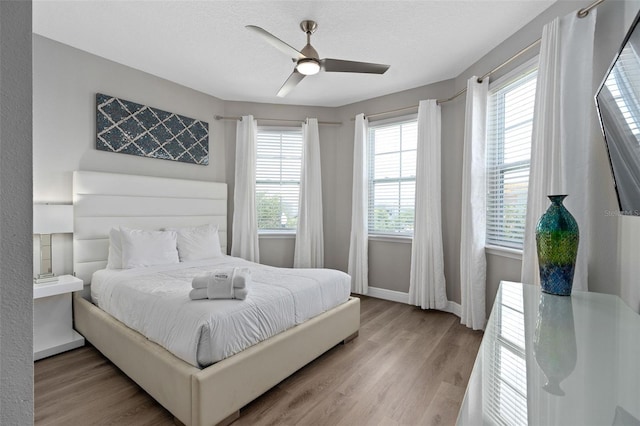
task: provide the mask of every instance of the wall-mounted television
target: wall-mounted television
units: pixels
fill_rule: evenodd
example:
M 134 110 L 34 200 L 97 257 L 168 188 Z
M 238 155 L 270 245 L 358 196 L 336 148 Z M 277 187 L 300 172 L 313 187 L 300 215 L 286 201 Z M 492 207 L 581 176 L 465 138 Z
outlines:
M 601 126 L 607 147 L 615 184 L 621 214 L 640 216 L 640 38 L 639 13 L 636 17 L 602 83 L 595 96 Z

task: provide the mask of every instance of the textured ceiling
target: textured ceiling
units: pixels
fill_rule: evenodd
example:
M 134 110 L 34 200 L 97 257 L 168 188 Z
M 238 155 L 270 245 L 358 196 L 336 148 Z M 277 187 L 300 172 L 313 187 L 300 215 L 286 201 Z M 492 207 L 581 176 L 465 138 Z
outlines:
M 226 100 L 329 106 L 339 106 L 455 77 L 552 4 L 552 0 L 452 1 L 146 1 L 45 1 L 33 1 L 33 31 L 38 34 Z M 295 66 L 290 59 L 244 27 L 250 24 L 259 26 L 300 50 L 305 45 L 305 35 L 298 27 L 303 18 L 318 21 L 318 29 L 312 38 L 312 43 L 322 57 L 391 64 L 385 75 L 322 73 L 305 78 L 285 99 L 274 96 Z

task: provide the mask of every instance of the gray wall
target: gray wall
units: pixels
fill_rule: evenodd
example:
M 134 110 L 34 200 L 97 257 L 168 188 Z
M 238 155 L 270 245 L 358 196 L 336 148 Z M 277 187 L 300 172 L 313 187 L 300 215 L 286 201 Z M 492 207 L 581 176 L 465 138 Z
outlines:
M 157 77 L 34 34 L 33 45 L 33 203 L 72 203 L 72 171 L 86 170 L 225 182 L 226 177 L 226 155 L 223 123 L 213 120 L 214 114 L 224 114 L 224 101 Z M 210 164 L 206 166 L 99 151 L 95 149 L 96 130 L 95 123 L 95 95 L 99 92 L 209 122 Z M 59 274 L 71 273 L 73 269 L 72 238 L 69 234 L 54 235 L 53 272 Z M 37 256 L 38 240 L 34 238 L 34 260 Z M 33 273 L 39 272 L 39 264 L 34 262 Z
M 543 26 L 558 16 L 563 16 L 591 3 L 590 1 L 562 1 L 555 4 L 545 11 L 466 70 L 456 78 L 455 86 L 457 91 L 466 86 L 467 79 L 474 75 L 479 76 L 483 75 L 505 61 L 517 52 L 541 37 Z M 521 260 L 503 255 L 492 253 L 487 253 L 487 283 L 486 306 L 488 316 L 501 280 L 506 280 L 519 282 L 521 277 Z M 490 81 L 494 81 L 509 72 L 538 54 L 540 48 L 536 47 L 507 66 L 492 75 Z M 463 121 L 465 112 L 465 104 L 462 100 L 455 105 L 455 114 Z M 463 138 L 462 133 L 458 137 Z
M 639 288 L 640 284 L 627 279 L 624 283 L 620 280 L 622 267 L 618 259 L 618 217 L 605 215 L 605 211 L 618 211 L 618 207 L 606 149 L 599 126 L 594 103 L 591 110 L 592 121 L 591 138 L 585 142 L 586 148 L 592 151 L 593 160 L 588 188 L 592 215 L 592 225 L 590 230 L 589 289 L 593 291 L 621 295 L 622 288 Z M 640 1 L 608 1 L 597 7 L 597 20 L 594 46 L 593 81 L 591 93 L 595 94 L 634 17 L 640 8 Z M 481 75 L 501 63 L 515 53 L 540 37 L 543 26 L 557 16 L 563 16 L 591 3 L 591 1 L 562 1 L 555 4 L 456 78 L 456 90 L 464 87 L 468 78 L 473 75 Z M 487 254 L 487 307 L 491 308 L 500 280 L 520 281 L 520 261 L 497 255 Z M 538 48 L 535 51 L 522 57 L 494 75 L 491 79 L 498 78 L 537 54 Z M 634 233 L 637 237 L 634 241 L 640 241 L 639 227 L 621 225 L 623 233 Z M 464 116 L 464 106 L 461 102 L 456 108 L 455 114 L 462 120 Z M 625 276 L 629 277 L 634 275 L 626 272 Z M 640 218 L 629 218 L 634 221 Z
M 332 169 L 335 162 L 335 157 L 338 129 L 348 125 L 348 122 L 341 125 L 319 125 L 319 134 L 322 176 L 323 198 L 324 237 L 325 241 L 325 267 L 334 268 L 333 251 L 334 231 L 331 224 L 334 219 L 334 213 L 335 209 L 333 191 L 335 184 L 335 178 Z M 290 120 L 303 120 L 308 117 L 327 122 L 339 122 L 335 108 L 285 105 L 226 101 L 225 106 L 225 116 L 241 116 L 250 114 L 257 118 L 281 119 Z M 260 263 L 281 267 L 292 267 L 295 243 L 295 235 L 281 235 L 273 236 L 263 235 L 259 237 Z M 226 177 L 230 194 L 233 194 L 235 179 L 236 120 L 225 120 L 225 137 L 227 149 L 227 172 Z M 297 123 L 272 121 L 258 121 L 258 125 L 293 127 L 301 125 Z M 230 195 L 228 210 L 228 226 L 230 230 L 233 214 L 233 196 Z M 228 233 L 228 247 L 231 247 L 231 233 Z
M 213 114 L 232 116 L 251 114 L 257 117 L 292 119 L 315 117 L 322 121 L 341 121 L 340 126 L 320 126 L 321 163 L 322 167 L 326 267 L 347 270 L 351 216 L 351 196 L 353 145 L 353 117 L 358 113 L 370 114 L 415 105 L 422 99 L 449 97 L 465 86 L 471 75 L 482 75 L 540 37 L 543 26 L 554 18 L 575 11 L 591 1 L 563 1 L 555 4 L 458 76 L 449 80 L 337 108 L 327 108 L 223 101 L 153 76 L 86 53 L 38 36 L 34 37 L 34 201 L 71 202 L 71 171 L 78 169 L 95 170 L 221 181 L 229 183 L 229 227 L 232 219 L 235 158 L 235 121 L 213 121 Z M 209 121 L 211 131 L 211 165 L 206 167 L 100 152 L 94 149 L 94 94 L 99 91 Z M 589 188 L 594 225 L 591 233 L 590 290 L 617 294 L 636 294 L 637 283 L 617 279 L 634 275 L 623 271 L 618 234 L 628 232 L 640 237 L 639 226 L 626 227 L 617 217 L 604 215 L 605 210 L 618 210 L 605 147 L 592 109 L 594 120 L 591 139 L 584 142 L 593 153 L 594 161 Z M 442 106 L 442 125 L 443 239 L 448 299 L 460 303 L 459 260 L 461 171 L 463 143 L 465 97 L 461 97 Z M 608 1 L 598 7 L 595 48 L 593 93 L 600 82 L 640 4 L 638 0 L 628 1 Z M 371 238 L 370 243 L 370 286 L 402 292 L 408 292 L 411 243 L 384 241 Z M 491 307 L 500 280 L 520 281 L 520 259 L 489 253 L 487 257 L 487 308 Z M 261 261 L 278 266 L 292 266 L 294 243 L 293 237 L 260 237 Z M 534 51 L 509 65 L 491 78 L 498 78 L 538 53 Z
M 31 272 L 32 188 L 31 174 L 32 146 L 32 94 L 31 1 L 0 1 L 0 425 L 33 425 L 33 313 L 32 302 L 33 292 Z
M 224 101 L 177 84 L 82 51 L 35 34 L 33 39 L 34 143 L 33 162 L 34 202 L 72 202 L 72 171 L 77 170 L 87 170 L 215 181 L 224 182 L 226 177 L 226 157 L 224 141 L 224 124 L 213 120 L 213 115 L 224 113 Z M 209 122 L 210 135 L 210 164 L 205 166 L 99 151 L 95 150 L 95 96 L 97 92 L 115 96 Z
M 344 106 L 338 109 L 342 121 L 349 124 L 340 128 L 337 158 L 335 169 L 327 171 L 337 176 L 337 184 L 335 188 L 336 206 L 336 220 L 334 226 L 337 232 L 336 244 L 332 249 L 337 260 L 334 267 L 343 270 L 347 270 L 350 238 L 353 148 L 354 128 L 352 119 L 359 113 L 372 114 L 417 105 L 420 100 L 429 99 L 447 98 L 454 93 L 453 79 L 413 89 Z M 455 117 L 449 113 L 451 106 L 445 103 L 442 107 L 442 180 L 445 187 L 442 196 L 443 226 L 443 237 L 445 248 L 445 274 L 447 281 L 447 292 L 450 298 L 459 300 L 459 286 L 453 283 L 459 282 L 457 262 L 459 249 L 454 240 L 459 240 L 459 220 L 451 220 L 450 210 L 460 211 L 461 150 L 450 135 L 455 132 Z M 410 271 L 411 244 L 404 241 L 383 241 L 373 238 L 369 239 L 369 286 L 403 292 L 408 292 Z M 452 188 L 451 193 L 445 188 Z M 392 117 L 388 115 L 379 119 Z
M 634 262 L 620 260 L 618 233 L 634 235 L 630 241 L 640 241 L 640 226 L 627 225 L 614 216 L 607 216 L 603 212 L 618 210 L 607 154 L 598 124 L 595 108 L 592 108 L 593 127 L 591 140 L 584 142 L 592 152 L 594 161 L 589 186 L 593 223 L 589 242 L 591 247 L 589 277 L 589 288 L 594 291 L 623 295 L 629 301 L 628 294 L 640 300 L 640 285 L 629 278 L 635 275 L 628 270 Z M 375 113 L 418 104 L 418 100 L 432 98 L 447 98 L 466 86 L 466 80 L 473 75 L 482 75 L 541 37 L 543 26 L 558 16 L 563 16 L 591 3 L 591 1 L 563 1 L 555 4 L 454 79 L 338 108 L 341 120 L 347 124 L 358 113 Z M 464 125 L 465 95 L 443 105 L 442 114 L 442 183 L 443 239 L 448 299 L 460 303 L 460 287 L 459 268 L 461 171 Z M 336 161 L 332 168 L 323 167 L 323 172 L 336 175 L 335 198 L 335 223 L 336 237 L 330 249 L 333 256 L 331 266 L 343 270 L 347 268 L 350 226 L 353 137 L 353 125 L 339 127 Z M 592 93 L 596 91 L 628 28 L 640 7 L 640 1 L 609 1 L 599 6 L 595 38 L 594 77 Z M 408 291 L 409 282 L 410 244 L 371 239 L 369 243 L 370 253 L 370 285 L 402 292 Z M 491 308 L 500 280 L 520 281 L 521 260 L 513 257 L 487 253 L 487 314 Z M 493 81 L 536 55 L 537 48 L 491 76 Z M 629 253 L 629 243 L 624 243 L 625 253 Z M 629 304 L 640 304 L 634 300 Z

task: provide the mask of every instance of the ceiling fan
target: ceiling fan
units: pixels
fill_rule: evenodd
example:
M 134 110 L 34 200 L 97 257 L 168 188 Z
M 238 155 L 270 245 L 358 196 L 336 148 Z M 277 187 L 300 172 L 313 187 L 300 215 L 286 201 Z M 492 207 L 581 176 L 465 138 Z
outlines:
M 296 65 L 293 71 L 278 92 L 277 97 L 285 97 L 305 76 L 317 74 L 321 70 L 328 72 L 339 72 L 383 74 L 389 69 L 389 65 L 344 60 L 327 58 L 323 59 L 319 59 L 318 52 L 310 45 L 310 38 L 317 28 L 317 22 L 310 20 L 305 20 L 300 23 L 300 27 L 307 36 L 307 44 L 299 51 L 260 27 L 252 25 L 247 25 L 246 28 L 255 32 L 270 44 L 284 53 L 291 56 Z

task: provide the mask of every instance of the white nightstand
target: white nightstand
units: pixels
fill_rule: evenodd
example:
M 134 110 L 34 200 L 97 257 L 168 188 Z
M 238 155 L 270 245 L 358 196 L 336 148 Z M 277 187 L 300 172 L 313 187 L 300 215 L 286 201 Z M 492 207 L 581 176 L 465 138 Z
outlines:
M 34 361 L 79 347 L 84 346 L 84 338 L 73 329 L 72 316 L 72 301 L 71 292 L 83 290 L 83 280 L 70 275 L 64 275 L 59 277 L 58 281 L 39 284 L 33 284 L 34 312 L 33 322 L 34 326 Z

